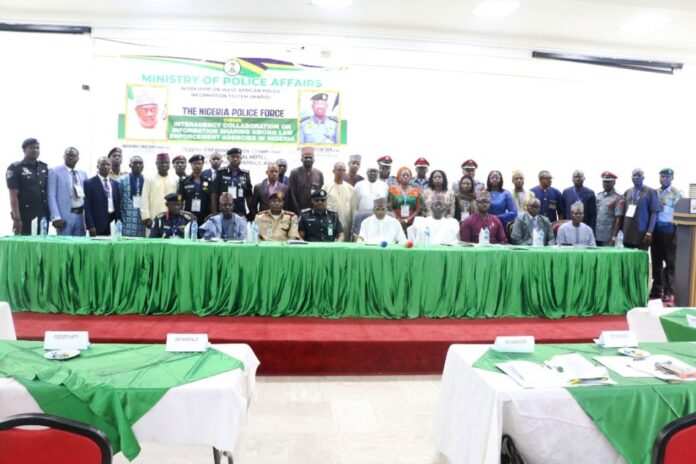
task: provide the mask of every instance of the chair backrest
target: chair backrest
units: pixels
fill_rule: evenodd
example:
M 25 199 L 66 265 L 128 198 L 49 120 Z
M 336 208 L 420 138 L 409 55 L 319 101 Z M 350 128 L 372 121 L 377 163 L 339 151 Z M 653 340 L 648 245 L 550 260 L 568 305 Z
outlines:
M 0 420 L 0 463 L 33 464 L 40 462 L 49 462 L 53 464 L 112 464 L 112 451 L 108 439 L 104 433 L 95 427 L 60 417 L 43 414 L 20 414 Z M 41 426 L 28 428 L 25 426 Z
M 552 223 L 552 228 L 554 235 L 554 237 L 557 237 L 558 231 L 561 225 L 569 221 L 567 220 L 559 220 Z
M 0 302 L 0 340 L 16 340 L 16 334 L 11 311 L 9 304 L 5 302 Z
M 653 449 L 652 464 L 681 464 L 693 462 L 696 455 L 696 414 L 690 414 L 674 421 L 666 425 L 658 434 Z

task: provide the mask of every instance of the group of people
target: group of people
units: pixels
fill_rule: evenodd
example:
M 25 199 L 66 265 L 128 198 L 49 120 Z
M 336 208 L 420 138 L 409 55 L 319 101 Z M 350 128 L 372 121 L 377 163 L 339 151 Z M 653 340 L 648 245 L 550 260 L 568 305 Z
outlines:
M 114 223 L 120 220 L 124 237 L 185 237 L 195 221 L 199 236 L 208 239 L 245 240 L 252 223 L 260 240 L 353 241 L 397 243 L 408 241 L 436 244 L 459 241 L 478 243 L 480 236 L 492 244 L 613 246 L 619 236 L 626 247 L 651 249 L 654 281 L 650 296 L 671 299 L 676 248 L 676 227 L 672 222 L 674 207 L 683 194 L 671 185 L 675 173 L 667 167 L 659 172 L 660 187 L 656 190 L 644 185 L 644 172 L 639 168 L 632 171 L 632 186 L 622 195 L 615 190 L 617 176 L 607 170 L 602 175 L 603 190 L 599 194 L 584 186 L 585 176 L 579 169 L 572 174 L 572 185 L 561 192 L 552 186 L 552 175 L 544 169 L 538 174 L 539 185 L 527 190 L 522 171 L 512 172 L 513 190 L 504 189 L 501 171 L 490 171 L 485 183 L 476 178 L 477 163 L 471 159 L 462 162 L 462 176 L 450 185 L 443 169 L 429 172 L 429 162 L 423 157 L 415 161 L 415 176 L 409 167 L 401 167 L 392 175 L 392 158 L 383 155 L 360 176 L 361 155 L 351 155 L 347 163 L 334 163 L 331 180 L 325 181 L 323 173 L 314 166 L 314 147 L 301 148 L 301 165 L 287 174 L 288 162 L 282 158 L 268 165 L 264 181 L 253 185 L 249 171 L 241 168 L 242 150 L 234 147 L 227 152 L 227 165 L 222 167 L 222 155 L 212 154 L 208 170 L 203 155 L 169 157 L 166 152 L 156 155 L 156 175 L 143 177 L 144 162 L 141 156 L 132 156 L 126 170 L 122 163 L 123 153 L 118 147 L 97 160 L 97 175 L 90 178 L 76 167 L 80 152 L 72 146 L 64 151 L 64 165 L 50 168 L 39 160 L 40 144 L 35 138 L 23 141 L 24 160 L 13 163 L 7 170 L 14 234 L 35 234 L 43 217 L 62 235 L 85 236 L 110 235 Z

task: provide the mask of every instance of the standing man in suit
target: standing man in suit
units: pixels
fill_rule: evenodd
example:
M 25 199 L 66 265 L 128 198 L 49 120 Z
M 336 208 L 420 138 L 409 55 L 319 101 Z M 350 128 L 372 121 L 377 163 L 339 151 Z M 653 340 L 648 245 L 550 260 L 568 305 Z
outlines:
M 269 198 L 270 195 L 278 192 L 283 194 L 281 198 L 285 197 L 289 187 L 279 181 L 279 167 L 274 162 L 268 165 L 266 172 L 268 178 L 259 183 L 254 186 L 252 196 L 252 215 L 255 215 L 259 212 L 270 209 Z
M 117 205 L 120 205 L 120 200 L 119 187 L 117 182 L 109 178 L 109 174 L 111 170 L 111 163 L 108 157 L 100 157 L 97 164 L 98 174 L 84 182 L 85 200 L 85 212 L 86 226 L 90 236 L 110 236 L 110 225 L 111 221 L 119 219 L 120 215 Z
M 79 151 L 74 147 L 68 147 L 64 153 L 64 165 L 49 169 L 48 178 L 48 201 L 51 221 L 59 236 L 85 236 L 85 229 L 84 206 L 85 202 L 84 183 L 88 177 L 84 171 L 76 169 L 76 165 L 79 160 Z
M 211 155 L 209 160 L 211 168 L 210 169 L 206 169 L 202 171 L 202 176 L 209 178 L 211 181 L 215 181 L 217 176 L 217 172 L 220 168 L 222 163 L 222 155 L 216 152 Z

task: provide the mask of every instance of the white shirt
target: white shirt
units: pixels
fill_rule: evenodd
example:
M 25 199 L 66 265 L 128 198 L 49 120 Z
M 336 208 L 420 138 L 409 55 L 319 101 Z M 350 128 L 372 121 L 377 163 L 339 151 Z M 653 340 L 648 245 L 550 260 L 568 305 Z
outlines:
M 399 221 L 392 217 L 387 215 L 379 221 L 374 215 L 367 218 L 361 223 L 359 235 L 364 238 L 366 242 L 373 243 L 379 243 L 383 241 L 390 243 L 404 243 L 406 240 L 403 230 Z
M 378 179 L 373 183 L 366 179 L 359 182 L 355 185 L 352 199 L 353 207 L 353 211 L 371 211 L 374 205 L 374 200 L 377 198 L 387 198 L 388 188 L 389 188 L 385 182 Z
M 431 216 L 429 217 L 416 217 L 413 224 L 409 229 L 409 236 L 413 233 L 413 240 L 417 243 L 423 243 L 425 228 L 428 227 L 430 231 L 430 244 L 454 243 L 459 240 L 460 227 L 456 219 L 452 218 L 442 218 L 437 220 Z
M 97 175 L 101 183 L 107 197 L 107 206 L 109 214 L 114 212 L 113 193 L 113 187 L 108 177 L 102 177 L 101 175 Z M 108 185 L 108 191 L 106 186 L 104 185 Z

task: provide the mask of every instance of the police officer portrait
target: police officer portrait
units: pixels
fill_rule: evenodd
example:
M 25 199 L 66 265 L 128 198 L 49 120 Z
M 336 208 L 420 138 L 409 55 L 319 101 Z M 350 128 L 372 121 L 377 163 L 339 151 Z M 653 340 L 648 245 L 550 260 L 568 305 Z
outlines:
M 339 122 L 339 118 L 335 115 L 339 114 L 339 93 L 314 93 L 302 92 L 300 95 L 300 113 L 301 117 L 299 123 L 300 143 L 327 144 L 338 144 Z

